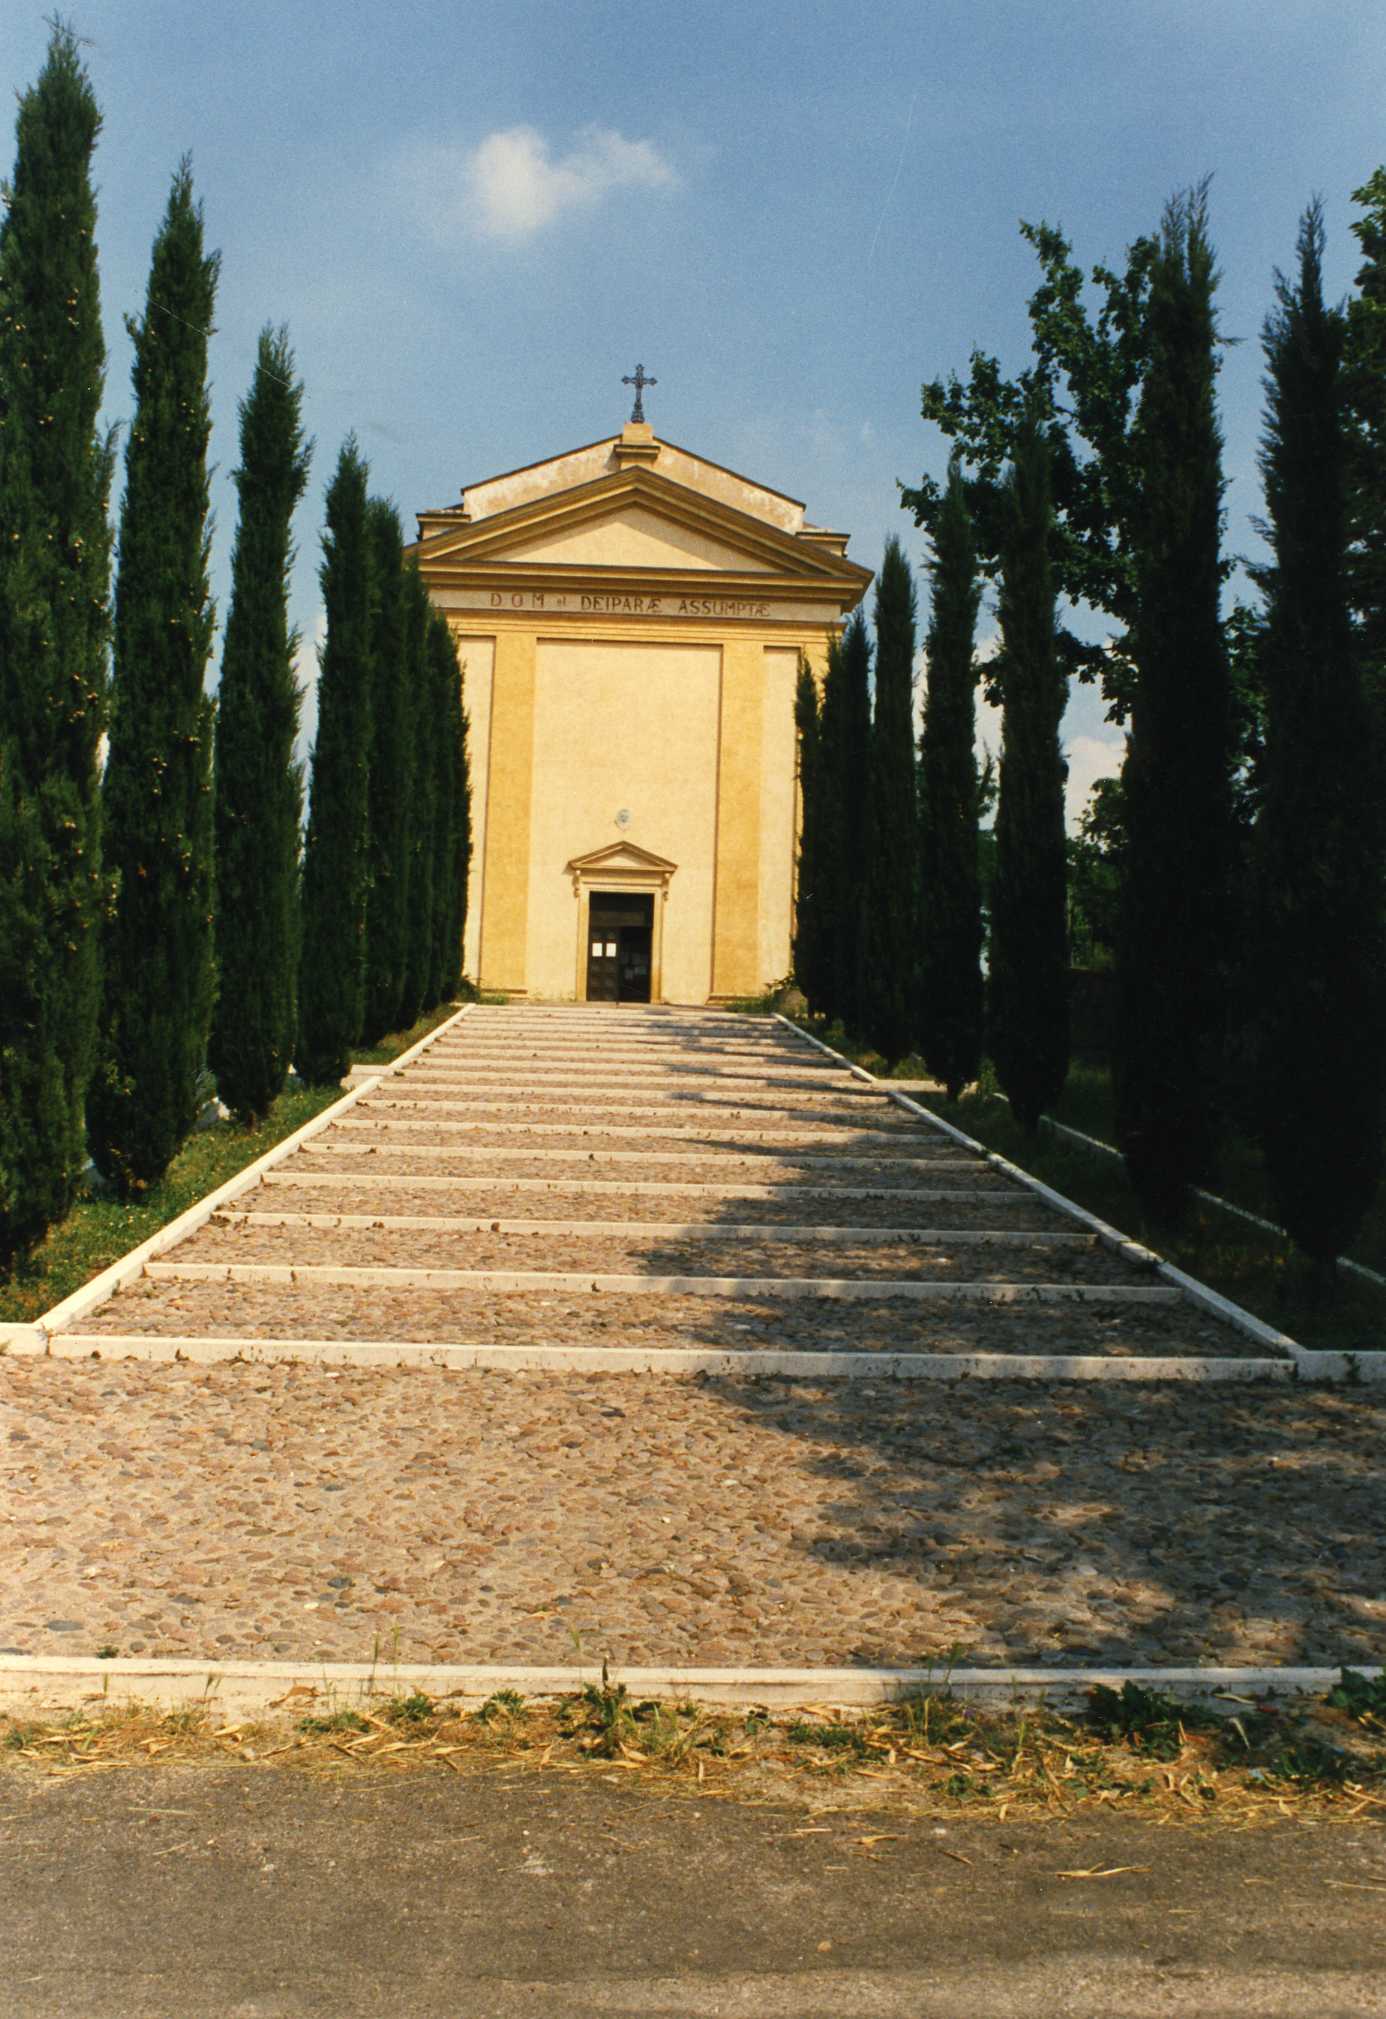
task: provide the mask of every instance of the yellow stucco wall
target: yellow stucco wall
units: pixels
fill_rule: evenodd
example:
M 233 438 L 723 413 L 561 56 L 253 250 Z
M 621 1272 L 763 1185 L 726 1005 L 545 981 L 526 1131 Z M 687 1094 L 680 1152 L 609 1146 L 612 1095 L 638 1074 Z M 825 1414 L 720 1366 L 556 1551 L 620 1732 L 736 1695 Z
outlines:
M 691 1002 L 707 998 L 711 965 L 713 855 L 715 834 L 720 655 L 715 645 L 623 641 L 614 637 L 582 640 L 538 639 L 534 697 L 533 760 L 535 778 L 530 825 L 527 912 L 527 985 L 532 996 L 571 997 L 578 988 L 578 901 L 566 866 L 571 859 L 622 840 L 674 862 L 663 926 L 663 992 L 666 999 Z M 621 810 L 631 813 L 627 826 L 616 824 Z

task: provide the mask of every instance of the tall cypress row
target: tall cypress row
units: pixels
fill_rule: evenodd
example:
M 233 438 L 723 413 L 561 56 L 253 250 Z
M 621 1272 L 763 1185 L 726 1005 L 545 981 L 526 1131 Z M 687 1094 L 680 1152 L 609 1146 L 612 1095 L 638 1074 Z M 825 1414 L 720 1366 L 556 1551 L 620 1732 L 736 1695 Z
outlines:
M 821 724 L 817 684 L 808 661 L 801 656 L 795 694 L 795 717 L 798 759 L 799 817 L 792 954 L 795 981 L 813 1014 L 823 1014 L 825 1007 L 822 982 L 823 932 L 820 889 L 822 812 L 821 793 Z
M 306 487 L 310 454 L 301 427 L 302 390 L 285 330 L 262 330 L 251 390 L 240 406 L 239 516 L 232 558 L 232 587 L 222 657 L 215 740 L 216 926 L 219 990 L 209 1048 L 220 1097 L 246 1125 L 263 1117 L 284 1086 L 296 1036 L 299 924 L 299 861 L 302 777 L 295 755 L 301 701 L 293 666 L 299 639 L 289 626 L 287 604 L 292 514 Z
M 315 1084 L 334 1084 L 345 1076 L 362 1029 L 365 984 L 371 707 L 371 623 L 370 546 L 367 534 L 367 468 L 352 437 L 347 438 L 328 492 L 320 578 L 326 614 L 326 638 L 320 655 L 317 734 L 313 753 L 309 816 L 304 852 L 297 1067 L 304 1078 Z
M 931 607 L 926 656 L 926 703 L 921 748 L 921 775 L 919 1043 L 924 1058 L 953 1101 L 978 1073 L 982 1051 L 984 992 L 981 956 L 983 942 L 978 847 L 979 796 L 975 749 L 975 630 L 980 594 L 974 535 L 960 471 L 954 463 L 936 525 L 931 566 Z
M 372 600 L 371 671 L 372 702 L 368 840 L 370 873 L 366 934 L 367 948 L 363 1035 L 370 1043 L 397 1026 L 402 992 L 406 925 L 403 903 L 414 754 L 409 696 L 405 687 L 404 638 L 404 571 L 401 526 L 395 506 L 383 499 L 371 499 L 367 511 L 367 531 L 371 552 Z
M 38 81 L 19 98 L 15 166 L 0 227 L 0 1274 L 7 1271 L 70 1206 L 85 1161 L 85 1100 L 95 1060 L 100 999 L 101 835 L 97 753 L 106 712 L 110 537 L 107 513 L 113 453 L 97 428 L 105 361 L 98 286 L 91 162 L 101 120 L 72 30 L 57 25 Z
M 1383 1074 L 1382 818 L 1368 713 L 1349 618 L 1347 478 L 1349 446 L 1343 373 L 1344 315 L 1323 302 L 1323 214 L 1315 202 L 1301 221 L 1295 279 L 1276 276 L 1276 305 L 1264 327 L 1267 407 L 1261 459 L 1273 561 L 1260 578 L 1268 600 L 1266 792 L 1257 829 L 1261 1036 L 1258 1059 L 1262 1140 L 1276 1212 L 1302 1251 L 1323 1266 L 1348 1249 L 1381 1182 Z
M 107 861 L 117 880 L 104 938 L 105 980 L 100 1059 L 87 1099 L 90 1146 L 98 1168 L 127 1196 L 159 1182 L 196 1118 L 214 997 L 212 887 L 211 709 L 202 689 L 214 625 L 208 578 L 208 445 L 211 420 L 205 367 L 219 260 L 204 250 L 202 217 L 185 160 L 176 173 L 152 257 L 144 317 L 132 322 L 134 413 L 127 445 L 115 598 L 112 721 L 103 789 Z
M 1059 1096 L 1067 1078 L 1069 1050 L 1064 765 L 1058 733 L 1066 699 L 1066 680 L 1057 655 L 1051 553 L 1050 452 L 1034 405 L 1026 413 L 1005 487 L 1000 605 L 1003 720 L 991 933 L 988 1046 L 1000 1084 L 1018 1121 L 1030 1133 Z
M 1386 167 L 1378 167 L 1365 185 L 1353 193 L 1364 214 L 1351 224 L 1363 256 L 1357 275 L 1357 292 L 1348 303 L 1344 353 L 1344 381 L 1348 453 L 1347 496 L 1350 594 L 1357 625 L 1358 649 L 1378 746 L 1378 766 L 1386 756 L 1380 746 L 1386 734 Z
M 416 563 L 411 562 L 404 573 L 404 657 L 409 708 L 413 787 L 410 794 L 406 870 L 406 925 L 399 1018 L 402 1026 L 408 1028 L 422 1012 L 428 991 L 433 947 L 435 890 L 434 823 L 438 777 L 434 758 L 435 716 L 428 673 L 431 604 Z
M 897 538 L 888 538 L 875 596 L 875 690 L 869 749 L 864 906 L 864 959 L 861 1012 L 862 1032 L 891 1068 L 907 1055 L 914 1040 L 918 910 L 918 845 L 913 715 L 913 667 L 916 643 L 916 596 L 911 572 Z
M 1135 677 L 1126 765 L 1127 843 L 1117 966 L 1118 1008 L 1115 1074 L 1117 1133 L 1132 1181 L 1148 1210 L 1167 1220 L 1182 1212 L 1190 1186 L 1213 1175 L 1226 1020 L 1231 842 L 1229 677 L 1220 614 L 1221 437 L 1216 412 L 1215 263 L 1208 235 L 1205 194 L 1199 189 L 1173 200 L 1165 212 L 1149 280 L 1149 360 L 1134 430 L 1141 480 L 1135 556 L 1136 616 L 1132 637 Z

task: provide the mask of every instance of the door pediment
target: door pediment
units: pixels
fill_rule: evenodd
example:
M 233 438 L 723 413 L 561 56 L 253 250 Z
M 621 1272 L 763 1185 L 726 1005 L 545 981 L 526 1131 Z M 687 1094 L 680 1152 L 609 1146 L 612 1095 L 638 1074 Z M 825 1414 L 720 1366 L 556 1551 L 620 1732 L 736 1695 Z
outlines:
M 639 879 L 649 884 L 660 883 L 666 885 L 677 869 L 677 864 L 633 843 L 623 840 L 573 858 L 565 865 L 566 872 L 573 877 L 575 886 L 607 877 Z

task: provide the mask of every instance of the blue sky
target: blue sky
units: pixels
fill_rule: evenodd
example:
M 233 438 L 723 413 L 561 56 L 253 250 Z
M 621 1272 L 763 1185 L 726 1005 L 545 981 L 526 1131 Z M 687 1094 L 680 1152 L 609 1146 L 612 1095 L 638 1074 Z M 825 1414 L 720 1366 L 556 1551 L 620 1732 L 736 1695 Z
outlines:
M 896 484 L 944 466 L 943 441 L 918 417 L 921 380 L 965 365 L 973 344 L 1023 364 L 1033 263 L 1015 228 L 1021 216 L 1061 224 L 1083 263 L 1116 262 L 1173 191 L 1210 173 L 1223 332 L 1238 339 L 1222 370 L 1229 547 L 1253 549 L 1263 314 L 1309 195 L 1325 198 L 1331 286 L 1346 291 L 1355 267 L 1350 194 L 1386 156 L 1386 6 L 1372 0 L 1072 0 L 878 0 L 870 8 L 732 0 L 454 0 L 454 4 L 242 0 L 206 13 L 166 0 L 73 0 L 105 124 L 97 160 L 110 419 L 129 417 L 129 348 L 121 317 L 143 305 L 149 250 L 176 161 L 186 148 L 223 268 L 213 349 L 217 600 L 224 608 L 234 521 L 236 417 L 264 322 L 287 320 L 300 362 L 316 459 L 299 523 L 294 617 L 312 640 L 322 496 L 346 431 L 356 429 L 377 489 L 404 514 L 453 500 L 464 483 L 616 431 L 629 409 L 621 378 L 640 361 L 660 380 L 646 407 L 657 432 L 806 500 L 811 518 L 850 531 L 852 556 L 873 568 L 891 530 L 919 563 L 923 542 L 898 506 Z M 47 8 L 11 4 L 0 18 L 0 76 L 18 91 L 42 66 Z M 1077 794 L 1114 740 L 1091 691 L 1076 689 L 1065 723 Z

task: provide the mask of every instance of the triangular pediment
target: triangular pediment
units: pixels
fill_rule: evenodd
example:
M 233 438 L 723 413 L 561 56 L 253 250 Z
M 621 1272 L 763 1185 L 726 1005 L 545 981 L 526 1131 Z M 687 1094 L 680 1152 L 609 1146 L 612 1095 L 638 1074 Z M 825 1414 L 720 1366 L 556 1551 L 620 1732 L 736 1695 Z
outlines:
M 750 583 L 763 593 L 772 585 L 832 593 L 848 607 L 859 598 L 871 574 L 806 531 L 802 537 L 644 467 L 628 467 L 557 493 L 551 493 L 490 514 L 478 523 L 437 514 L 423 521 L 423 537 L 412 550 L 428 581 L 461 582 L 469 577 L 518 584 L 528 578 L 550 582 L 594 577 L 616 583 L 632 582 L 710 584 L 714 577 L 729 583 Z
M 622 840 L 573 858 L 565 865 L 567 872 L 574 875 L 609 874 L 643 874 L 667 879 L 677 868 L 677 864 L 631 842 Z

